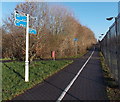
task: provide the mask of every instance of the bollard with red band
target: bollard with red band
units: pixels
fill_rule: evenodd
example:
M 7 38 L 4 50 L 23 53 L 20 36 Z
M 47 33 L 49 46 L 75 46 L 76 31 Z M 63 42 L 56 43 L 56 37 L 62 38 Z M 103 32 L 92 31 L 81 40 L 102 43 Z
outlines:
M 52 51 L 52 57 L 54 61 L 55 59 L 55 51 Z

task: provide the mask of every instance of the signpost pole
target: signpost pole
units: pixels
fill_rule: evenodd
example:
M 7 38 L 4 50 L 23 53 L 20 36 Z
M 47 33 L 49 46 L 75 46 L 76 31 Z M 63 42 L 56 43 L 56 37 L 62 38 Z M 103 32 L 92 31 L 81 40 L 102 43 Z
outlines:
M 74 38 L 74 43 L 75 51 L 75 55 L 77 55 L 77 43 L 78 39 L 76 38 Z
M 75 51 L 75 55 L 77 55 L 77 40 L 74 41 Z
M 34 34 L 36 34 L 37 33 L 35 29 L 33 29 L 29 28 L 29 17 L 30 17 L 28 13 L 26 17 L 25 13 L 20 12 L 16 11 L 14 12 L 15 14 L 15 21 L 14 22 L 16 26 L 19 26 L 26 27 L 26 50 L 25 63 L 25 82 L 29 82 L 29 33 Z M 33 16 L 32 18 L 34 18 Z
M 25 67 L 25 82 L 29 82 L 29 14 L 27 14 L 27 22 L 26 35 L 26 54 Z

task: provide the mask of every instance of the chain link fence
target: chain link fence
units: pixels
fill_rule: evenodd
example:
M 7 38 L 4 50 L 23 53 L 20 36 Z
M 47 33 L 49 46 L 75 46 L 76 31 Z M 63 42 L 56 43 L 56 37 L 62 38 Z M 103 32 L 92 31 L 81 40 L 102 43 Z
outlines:
M 103 54 L 105 58 L 106 62 L 107 63 L 109 67 L 113 77 L 115 78 L 116 82 L 118 82 L 120 87 L 120 13 L 119 14 L 116 18 L 115 16 L 115 21 L 111 27 L 109 27 L 109 29 L 105 36 L 102 40 L 101 42 L 100 40 L 100 47 Z

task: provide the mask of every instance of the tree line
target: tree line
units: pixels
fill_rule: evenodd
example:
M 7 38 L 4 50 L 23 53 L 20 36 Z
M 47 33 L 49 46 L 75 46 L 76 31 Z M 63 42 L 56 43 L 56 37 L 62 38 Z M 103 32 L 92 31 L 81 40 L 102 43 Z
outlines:
M 30 28 L 33 28 L 37 30 L 37 34 L 29 34 L 29 40 L 30 38 L 29 45 L 29 57 L 31 62 L 34 58 L 51 58 L 51 51 L 56 51 L 56 57 L 59 58 L 57 57 L 75 56 L 76 54 L 80 54 L 85 52 L 89 47 L 96 43 L 96 38 L 95 40 L 94 34 L 89 28 L 80 24 L 75 18 L 73 14 L 70 10 L 65 7 L 57 5 L 58 6 L 52 5 L 47 4 L 49 3 L 41 2 L 23 2 L 25 3 L 18 4 L 15 9 L 21 12 L 27 13 L 31 16 L 35 17 L 38 19 L 34 19 L 30 18 Z M 2 57 L 8 57 L 12 59 L 14 58 L 18 60 L 24 60 L 25 58 L 25 50 L 26 28 L 14 26 L 14 14 L 13 12 L 9 18 L 4 19 L 3 24 L 0 30 L 2 30 Z M 74 37 L 75 38 L 79 39 L 76 41 L 74 41 Z

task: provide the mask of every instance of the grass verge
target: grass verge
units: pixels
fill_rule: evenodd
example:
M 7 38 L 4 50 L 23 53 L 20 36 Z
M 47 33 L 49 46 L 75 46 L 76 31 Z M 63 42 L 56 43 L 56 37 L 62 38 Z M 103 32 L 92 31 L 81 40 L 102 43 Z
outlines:
M 110 101 L 113 102 L 113 100 L 119 100 L 120 102 L 120 91 L 118 85 L 115 80 L 112 76 L 108 67 L 106 63 L 105 64 L 105 60 L 101 52 L 100 53 L 100 58 L 103 72 L 105 80 L 106 86 L 107 95 Z
M 0 58 L 0 61 L 12 60 L 10 58 Z
M 2 83 L 3 87 L 2 88 L 2 97 L 3 99 L 1 100 L 10 100 L 16 96 L 22 93 L 28 89 L 32 88 L 32 87 L 41 82 L 45 79 L 49 77 L 57 72 L 62 69 L 69 64 L 73 62 L 74 61 L 69 61 L 63 60 L 65 61 L 41 61 L 37 62 L 37 61 L 32 63 L 30 66 L 30 81 L 27 83 L 25 83 L 24 78 L 24 68 L 25 70 L 24 66 L 25 66 L 24 62 L 17 62 L 3 63 L 2 66 L 2 80 L 3 78 Z

